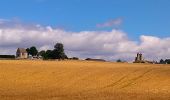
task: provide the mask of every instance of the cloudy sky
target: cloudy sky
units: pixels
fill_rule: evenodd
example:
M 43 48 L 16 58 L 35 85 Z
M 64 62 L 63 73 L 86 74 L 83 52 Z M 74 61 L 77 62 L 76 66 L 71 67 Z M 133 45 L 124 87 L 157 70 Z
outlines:
M 123 59 L 124 60 L 132 61 L 137 52 L 144 53 L 145 59 L 152 60 L 158 60 L 162 58 L 170 58 L 170 12 L 170 1 L 168 0 L 111 0 L 1 0 L 0 3 L 0 54 L 15 54 L 16 48 L 21 47 L 26 48 L 32 46 L 36 46 L 40 50 L 53 49 L 53 45 L 57 42 L 61 42 L 65 45 L 65 50 L 68 56 L 77 56 L 81 58 L 85 58 L 89 57 L 96 58 L 101 58 L 109 60 Z

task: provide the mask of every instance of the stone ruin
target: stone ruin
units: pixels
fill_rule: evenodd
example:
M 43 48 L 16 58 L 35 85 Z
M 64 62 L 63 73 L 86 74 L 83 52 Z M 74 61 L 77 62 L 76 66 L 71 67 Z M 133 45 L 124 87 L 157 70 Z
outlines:
M 133 63 L 144 63 L 155 64 L 159 63 L 156 61 L 152 61 L 146 60 L 143 58 L 143 54 L 141 53 L 137 53 L 137 57 L 136 55 L 135 60 Z
M 145 61 L 144 61 L 142 53 L 137 53 L 137 57 L 136 55 L 134 63 L 145 63 Z

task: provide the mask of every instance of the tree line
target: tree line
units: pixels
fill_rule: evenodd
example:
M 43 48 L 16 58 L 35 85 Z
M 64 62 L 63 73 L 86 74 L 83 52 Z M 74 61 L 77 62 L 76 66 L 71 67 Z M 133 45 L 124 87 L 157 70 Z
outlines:
M 36 56 L 40 56 L 44 58 L 42 59 L 63 59 L 61 60 L 65 59 L 69 59 L 68 58 L 64 51 L 64 45 L 61 43 L 57 43 L 54 45 L 54 49 L 52 50 L 45 50 L 47 51 L 43 50 L 39 52 L 38 51 L 36 47 L 34 46 L 31 47 L 26 49 L 26 50 L 29 56 L 30 54 L 32 57 Z
M 162 64 L 170 64 L 170 59 L 166 59 L 166 60 L 161 59 L 159 63 Z

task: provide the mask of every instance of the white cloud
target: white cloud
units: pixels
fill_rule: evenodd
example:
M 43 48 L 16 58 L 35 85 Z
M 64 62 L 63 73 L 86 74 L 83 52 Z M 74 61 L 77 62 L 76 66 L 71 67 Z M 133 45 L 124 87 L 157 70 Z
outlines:
M 71 32 L 67 31 L 53 28 L 49 26 L 45 27 L 40 25 L 28 25 L 18 24 L 18 23 L 13 25 L 8 26 L 9 25 L 5 24 L 6 26 L 1 28 L 0 29 L 0 54 L 15 54 L 15 52 L 18 47 L 22 47 L 26 48 L 32 46 L 37 46 L 40 50 L 47 49 L 52 49 L 54 44 L 57 42 L 61 42 L 64 44 L 65 48 L 66 51 L 69 56 L 77 56 L 83 58 L 89 57 L 98 58 L 103 58 L 109 60 L 115 60 L 120 58 L 126 60 L 133 60 L 137 52 L 141 52 L 144 53 L 145 58 L 148 59 L 153 59 L 157 60 L 161 58 L 166 58 L 170 57 L 170 44 L 170 37 L 168 38 L 161 38 L 153 36 L 146 36 L 144 35 L 140 36 L 140 40 L 139 41 L 135 41 L 129 40 L 127 34 L 124 32 L 119 30 L 105 31 L 91 31 Z
M 139 46 L 141 51 L 147 55 L 149 55 L 148 58 L 149 60 L 149 58 L 152 59 L 154 57 L 158 59 L 163 58 L 170 58 L 170 54 L 169 56 L 170 52 L 169 53 L 170 45 L 170 37 L 164 38 L 160 39 L 162 38 L 151 36 L 144 36 L 144 35 L 140 37 L 141 41 L 141 45 Z
M 108 21 L 104 23 L 99 24 L 95 25 L 99 28 L 108 27 L 117 26 L 121 25 L 123 21 L 122 18 L 116 18 L 118 19 L 113 19 Z

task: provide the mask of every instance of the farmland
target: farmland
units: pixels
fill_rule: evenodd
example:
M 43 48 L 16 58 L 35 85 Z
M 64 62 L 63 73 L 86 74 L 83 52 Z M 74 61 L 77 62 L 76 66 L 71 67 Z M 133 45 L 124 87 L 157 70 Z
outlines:
M 117 63 L 107 62 L 70 61 L 41 61 L 11 60 L 0 60 L 0 100 L 170 100 L 170 65 L 140 64 Z

